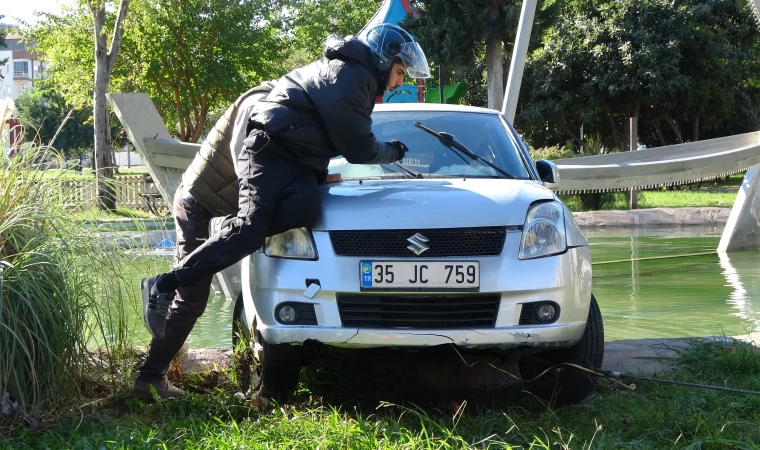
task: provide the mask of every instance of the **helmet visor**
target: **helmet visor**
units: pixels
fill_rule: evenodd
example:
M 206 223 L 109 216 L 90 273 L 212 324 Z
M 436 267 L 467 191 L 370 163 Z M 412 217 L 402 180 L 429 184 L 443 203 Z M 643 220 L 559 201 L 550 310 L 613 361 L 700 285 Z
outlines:
M 407 70 L 407 74 L 412 78 L 431 78 L 430 70 L 424 53 L 417 42 L 409 42 L 401 45 L 400 53 L 396 56 L 401 59 Z

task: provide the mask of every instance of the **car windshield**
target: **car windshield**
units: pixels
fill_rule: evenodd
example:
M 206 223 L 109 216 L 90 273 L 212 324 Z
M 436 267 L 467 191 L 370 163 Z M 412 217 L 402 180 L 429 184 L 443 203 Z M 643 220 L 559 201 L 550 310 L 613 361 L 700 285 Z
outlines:
M 373 132 L 378 140 L 388 142 L 397 139 L 405 143 L 409 149 L 402 163 L 404 167 L 426 178 L 457 177 L 480 178 L 504 178 L 503 174 L 481 161 L 474 160 L 459 150 L 447 147 L 439 141 L 437 137 L 415 126 L 415 122 L 420 122 L 436 131 L 454 135 L 458 141 L 474 153 L 517 179 L 530 179 L 530 174 L 507 129 L 497 115 L 467 112 L 384 111 L 373 113 Z M 349 164 L 343 157 L 331 159 L 329 172 L 340 173 L 343 179 L 379 177 L 386 178 L 413 176 L 394 164 L 374 165 Z

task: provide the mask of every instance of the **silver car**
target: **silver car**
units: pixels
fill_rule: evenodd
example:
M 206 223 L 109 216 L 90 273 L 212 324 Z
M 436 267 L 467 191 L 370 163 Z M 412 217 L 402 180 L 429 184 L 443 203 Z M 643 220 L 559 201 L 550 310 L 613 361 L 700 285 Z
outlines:
M 598 306 L 592 294 L 592 267 L 588 243 L 569 211 L 552 191 L 559 183 L 557 168 L 549 161 L 533 162 L 523 141 L 500 113 L 489 109 L 434 104 L 378 104 L 373 114 L 373 130 L 379 141 L 402 140 L 410 149 L 401 164 L 353 165 L 338 157 L 330 162 L 330 172 L 342 174 L 343 182 L 321 186 L 322 215 L 312 229 L 295 229 L 268 239 L 262 249 L 242 262 L 242 292 L 236 301 L 232 343 L 248 342 L 256 361 L 252 387 L 256 392 L 271 395 L 287 394 L 296 388 L 303 354 L 315 346 L 355 349 L 389 347 L 401 349 L 456 345 L 459 350 L 484 349 L 521 356 L 520 369 L 527 390 L 562 403 L 580 401 L 594 390 L 595 378 L 574 366 L 601 367 L 604 350 L 603 326 Z

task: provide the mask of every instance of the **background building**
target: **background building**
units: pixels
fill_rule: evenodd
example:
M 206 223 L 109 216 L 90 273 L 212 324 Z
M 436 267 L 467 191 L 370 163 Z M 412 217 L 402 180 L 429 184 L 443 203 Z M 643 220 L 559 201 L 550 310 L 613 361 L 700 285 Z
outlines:
M 39 60 L 42 54 L 29 51 L 27 43 L 23 42 L 21 36 L 14 34 L 8 34 L 5 38 L 5 46 L 0 47 L 0 61 L 7 59 L 4 65 L 0 66 L 0 72 L 3 76 L 2 83 L 0 87 L 0 99 L 10 98 L 14 100 L 17 99 L 22 91 L 32 87 L 36 81 L 40 80 L 48 64 Z

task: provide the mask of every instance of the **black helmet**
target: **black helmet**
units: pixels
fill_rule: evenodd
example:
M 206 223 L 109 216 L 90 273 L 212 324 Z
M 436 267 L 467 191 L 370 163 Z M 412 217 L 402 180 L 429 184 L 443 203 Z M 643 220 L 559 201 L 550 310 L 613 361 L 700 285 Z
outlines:
M 384 23 L 372 28 L 359 36 L 360 40 L 371 49 L 375 67 L 382 74 L 388 73 L 395 58 L 399 59 L 407 69 L 407 74 L 413 78 L 430 78 L 430 70 L 424 53 L 418 43 L 412 38 L 410 34 L 400 27 L 392 24 Z

